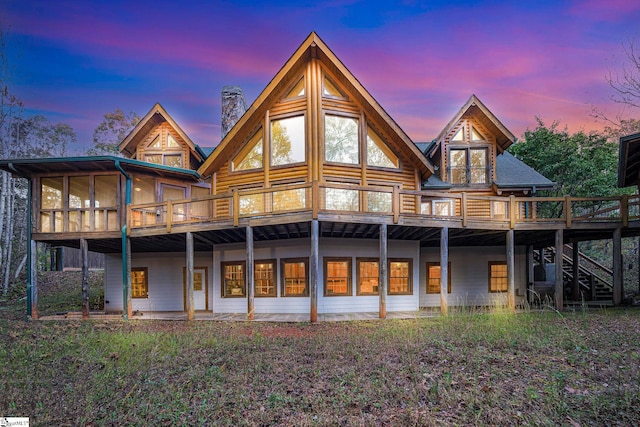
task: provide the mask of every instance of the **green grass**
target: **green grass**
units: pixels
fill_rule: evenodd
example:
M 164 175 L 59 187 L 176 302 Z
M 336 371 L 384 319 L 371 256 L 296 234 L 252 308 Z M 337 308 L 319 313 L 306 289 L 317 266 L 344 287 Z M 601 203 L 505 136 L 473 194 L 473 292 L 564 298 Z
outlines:
M 640 311 L 631 309 L 569 313 L 531 312 L 514 315 L 497 309 L 487 312 L 459 310 L 450 316 L 423 319 L 309 324 L 152 321 L 44 321 L 28 323 L 4 315 L 0 320 L 0 416 L 30 416 L 32 425 L 298 425 L 544 425 L 638 425 L 640 413 Z M 73 279 L 68 288 L 77 287 Z

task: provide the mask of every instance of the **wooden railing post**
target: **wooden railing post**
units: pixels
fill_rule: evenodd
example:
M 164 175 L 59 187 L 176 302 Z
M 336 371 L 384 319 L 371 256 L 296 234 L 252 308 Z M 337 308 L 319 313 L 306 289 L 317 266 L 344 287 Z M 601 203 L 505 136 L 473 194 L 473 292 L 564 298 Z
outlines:
M 509 199 L 509 210 L 510 228 L 514 230 L 516 223 L 516 203 L 515 196 L 510 194 Z
M 239 211 L 240 209 L 239 196 L 238 192 L 235 188 L 232 193 L 233 197 L 233 223 L 234 227 L 239 225 Z
M 313 181 L 312 186 L 312 218 L 314 219 L 318 219 L 320 206 L 320 192 L 319 181 L 315 180 L 317 181 Z
M 399 222 L 400 204 L 400 198 L 399 189 L 398 185 L 393 187 L 392 199 L 393 221 L 395 225 Z
M 166 227 L 168 233 L 172 232 L 171 231 L 172 224 L 173 210 L 173 205 L 171 199 L 166 202 L 167 204 Z
M 565 216 L 566 224 L 567 228 L 571 228 L 572 224 L 571 202 L 571 196 L 565 196 L 564 207 Z
M 466 192 L 462 192 L 461 195 L 461 206 L 462 222 L 462 226 L 465 227 L 467 226 L 467 196 Z
M 629 214 L 629 203 L 628 196 L 629 195 L 625 194 L 621 196 L 620 205 L 620 212 L 622 225 L 623 227 L 627 227 L 628 226 Z

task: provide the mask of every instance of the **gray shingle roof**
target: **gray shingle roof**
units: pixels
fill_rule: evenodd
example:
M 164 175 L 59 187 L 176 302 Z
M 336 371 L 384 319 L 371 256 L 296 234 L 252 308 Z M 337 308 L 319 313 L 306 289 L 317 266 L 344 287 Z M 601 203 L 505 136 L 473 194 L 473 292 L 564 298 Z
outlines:
M 545 177 L 526 164 L 515 157 L 510 153 L 506 151 L 496 157 L 496 185 L 499 187 L 536 187 L 539 189 L 545 189 L 554 187 L 555 183 Z

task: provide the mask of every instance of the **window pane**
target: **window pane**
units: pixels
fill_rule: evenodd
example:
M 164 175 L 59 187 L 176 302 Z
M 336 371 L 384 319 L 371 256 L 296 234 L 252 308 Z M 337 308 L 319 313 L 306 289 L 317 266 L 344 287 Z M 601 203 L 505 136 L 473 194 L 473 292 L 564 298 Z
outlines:
M 156 201 L 155 190 L 155 181 L 153 178 L 149 178 L 140 176 L 134 176 L 133 181 L 132 204 L 139 204 L 152 203 Z
M 282 260 L 283 290 L 283 296 L 306 296 L 308 295 L 306 267 L 308 262 L 304 260 Z
M 474 141 L 481 141 L 486 139 L 482 136 L 482 135 L 476 128 L 472 126 L 471 131 L 471 140 Z
M 341 92 L 326 76 L 323 82 L 323 96 L 340 97 L 344 97 L 344 96 Z
M 329 162 L 334 162 L 354 164 L 359 164 L 358 129 L 358 120 L 353 118 L 325 115 L 325 160 Z
M 176 148 L 180 147 L 180 144 L 175 140 L 173 136 L 169 135 L 167 141 L 167 147 L 172 148 Z
M 392 168 L 398 168 L 398 159 L 377 134 L 370 128 L 368 128 L 367 141 L 367 164 L 373 166 Z
M 250 194 L 248 195 L 243 195 L 239 197 L 240 215 L 248 215 L 253 214 L 260 213 L 264 212 L 264 194 Z
M 145 161 L 156 164 L 162 164 L 162 155 L 160 154 L 155 154 L 153 155 L 145 155 Z
M 156 135 L 152 142 L 148 145 L 148 148 L 162 148 L 161 140 L 159 135 Z
M 276 120 L 271 121 L 271 165 L 276 166 L 304 162 L 306 158 L 305 153 L 306 149 L 305 138 L 305 123 L 304 116 L 298 116 Z
M 117 191 L 118 177 L 113 175 L 100 175 L 95 177 L 95 207 L 100 208 L 117 207 Z
M 451 182 L 453 184 L 467 184 L 466 171 L 467 164 L 466 159 L 466 150 L 452 149 L 450 152 L 450 160 Z
M 275 276 L 275 263 L 272 261 L 256 261 L 254 265 L 254 275 L 255 297 L 276 297 Z
M 389 264 L 389 294 L 411 294 L 411 274 L 410 261 L 391 261 Z
M 306 206 L 306 189 L 300 188 L 301 189 L 296 189 L 277 191 L 273 191 L 273 212 L 288 210 L 304 209 Z
M 392 194 L 383 192 L 367 192 L 368 196 L 368 205 L 367 207 L 369 212 L 392 212 Z
M 371 261 L 358 260 L 358 277 L 359 279 L 357 291 L 358 295 L 377 295 L 379 287 L 379 262 L 371 260 Z
M 431 264 L 427 263 L 427 293 L 439 294 L 441 285 L 440 280 L 441 282 L 441 269 L 439 264 Z
M 53 178 L 41 178 L 41 209 L 62 209 L 63 177 L 57 177 Z
M 325 295 L 350 295 L 351 261 L 346 259 L 344 260 L 327 260 L 326 263 L 325 291 Z
M 492 262 L 489 264 L 490 274 L 490 281 L 489 288 L 490 292 L 507 292 L 507 268 L 506 263 L 498 262 Z
M 325 208 L 329 210 L 354 211 L 359 211 L 358 191 L 356 190 L 341 189 L 327 188 L 325 191 Z
M 263 167 L 263 146 L 262 133 L 260 130 L 251 140 L 248 145 L 252 148 L 247 152 L 241 152 L 233 163 L 234 170 L 244 170 L 259 169 Z
M 285 99 L 292 98 L 300 97 L 305 95 L 305 93 L 304 78 L 303 78 L 291 89 L 285 97 Z
M 90 208 L 90 201 L 89 184 L 90 178 L 88 176 L 69 177 L 69 196 L 68 200 L 70 209 Z
M 454 136 L 452 139 L 452 141 L 464 141 L 464 129 L 462 128 L 458 130 L 458 131 Z
M 132 298 L 148 298 L 148 287 L 147 268 L 131 268 L 131 286 Z
M 243 297 L 246 295 L 245 288 L 245 274 L 244 263 L 222 263 L 223 283 L 223 297 Z
M 181 167 L 183 166 L 182 161 L 182 155 L 164 155 L 164 157 L 163 164 L 167 166 L 176 167 Z
M 206 201 L 194 202 L 190 203 L 191 216 L 200 219 L 206 219 L 210 217 L 211 207 L 211 200 L 204 200 Z M 210 190 L 208 188 L 193 186 L 191 188 L 191 198 L 198 198 L 207 196 L 210 194 Z
M 471 162 L 470 175 L 471 173 L 470 179 L 472 184 L 483 184 L 487 183 L 487 162 L 486 149 L 470 149 L 470 164 Z

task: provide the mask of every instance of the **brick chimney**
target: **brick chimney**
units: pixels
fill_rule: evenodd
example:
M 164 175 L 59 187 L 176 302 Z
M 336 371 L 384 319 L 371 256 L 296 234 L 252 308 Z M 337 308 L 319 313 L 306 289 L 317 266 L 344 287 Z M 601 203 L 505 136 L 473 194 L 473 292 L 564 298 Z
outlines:
M 223 140 L 226 135 L 247 110 L 247 105 L 245 97 L 242 90 L 239 86 L 224 86 L 222 89 L 222 105 L 221 137 Z

